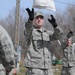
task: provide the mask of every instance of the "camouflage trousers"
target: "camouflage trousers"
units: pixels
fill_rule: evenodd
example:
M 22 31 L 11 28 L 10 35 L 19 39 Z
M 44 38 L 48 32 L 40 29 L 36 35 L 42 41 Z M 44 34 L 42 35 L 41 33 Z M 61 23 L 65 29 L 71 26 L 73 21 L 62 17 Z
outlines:
M 61 75 L 75 75 L 75 67 L 62 67 L 62 70 Z
M 27 75 L 53 75 L 53 73 L 52 69 L 38 69 L 28 68 L 28 70 L 26 74 Z

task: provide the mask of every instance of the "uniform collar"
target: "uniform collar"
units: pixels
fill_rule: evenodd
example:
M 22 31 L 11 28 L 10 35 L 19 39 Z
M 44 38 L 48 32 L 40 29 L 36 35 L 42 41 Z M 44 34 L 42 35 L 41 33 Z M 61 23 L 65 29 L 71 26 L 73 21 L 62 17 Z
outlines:
M 34 27 L 35 30 L 39 32 L 46 32 L 47 31 L 43 26 L 42 30 L 38 29 L 39 28 Z

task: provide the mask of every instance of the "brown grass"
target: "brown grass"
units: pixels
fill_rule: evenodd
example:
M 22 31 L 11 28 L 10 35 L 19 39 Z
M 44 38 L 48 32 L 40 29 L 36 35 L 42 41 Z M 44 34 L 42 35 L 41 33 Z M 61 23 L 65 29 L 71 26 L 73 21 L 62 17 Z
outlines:
M 62 65 L 55 65 L 57 66 L 52 66 L 54 74 L 55 75 L 61 75 L 61 73 Z M 16 74 L 19 75 L 25 75 L 25 74 L 27 70 L 25 67 L 21 66 L 20 67 L 20 73 Z

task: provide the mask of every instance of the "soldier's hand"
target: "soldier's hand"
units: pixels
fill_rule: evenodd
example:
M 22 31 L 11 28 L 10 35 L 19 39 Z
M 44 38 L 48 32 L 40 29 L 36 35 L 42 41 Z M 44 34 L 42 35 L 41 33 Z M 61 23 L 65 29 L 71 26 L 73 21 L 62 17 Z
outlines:
M 33 7 L 31 11 L 29 8 L 26 8 L 26 12 L 27 11 L 29 16 L 29 20 L 33 21 L 34 17 L 34 9 Z
M 55 19 L 53 15 L 50 15 L 51 17 L 52 18 L 47 20 L 52 24 L 52 26 L 55 28 L 58 26 Z
M 69 38 L 73 36 L 73 31 L 69 31 L 67 35 L 67 38 Z

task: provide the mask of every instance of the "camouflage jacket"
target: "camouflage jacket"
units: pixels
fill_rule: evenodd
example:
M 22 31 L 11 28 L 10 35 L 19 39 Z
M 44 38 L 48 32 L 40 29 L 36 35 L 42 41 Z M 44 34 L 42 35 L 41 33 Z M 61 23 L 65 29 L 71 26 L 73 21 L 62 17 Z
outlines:
M 75 43 L 74 43 L 70 46 L 65 48 L 63 52 L 64 54 L 63 62 L 63 66 L 66 67 L 71 66 L 69 67 L 74 66 L 75 66 Z
M 24 66 L 27 67 L 42 68 L 50 68 L 51 66 L 51 56 L 50 43 L 51 45 L 50 41 L 52 41 L 57 40 L 61 38 L 63 32 L 62 31 L 59 27 L 59 26 L 56 28 L 54 28 L 54 33 L 43 28 L 42 31 L 38 29 L 33 26 L 31 21 L 27 21 L 29 22 L 26 22 L 25 29 L 26 27 L 24 34 L 25 32 L 25 37 L 26 43 L 28 47 L 27 52 L 25 59 L 25 63 Z

